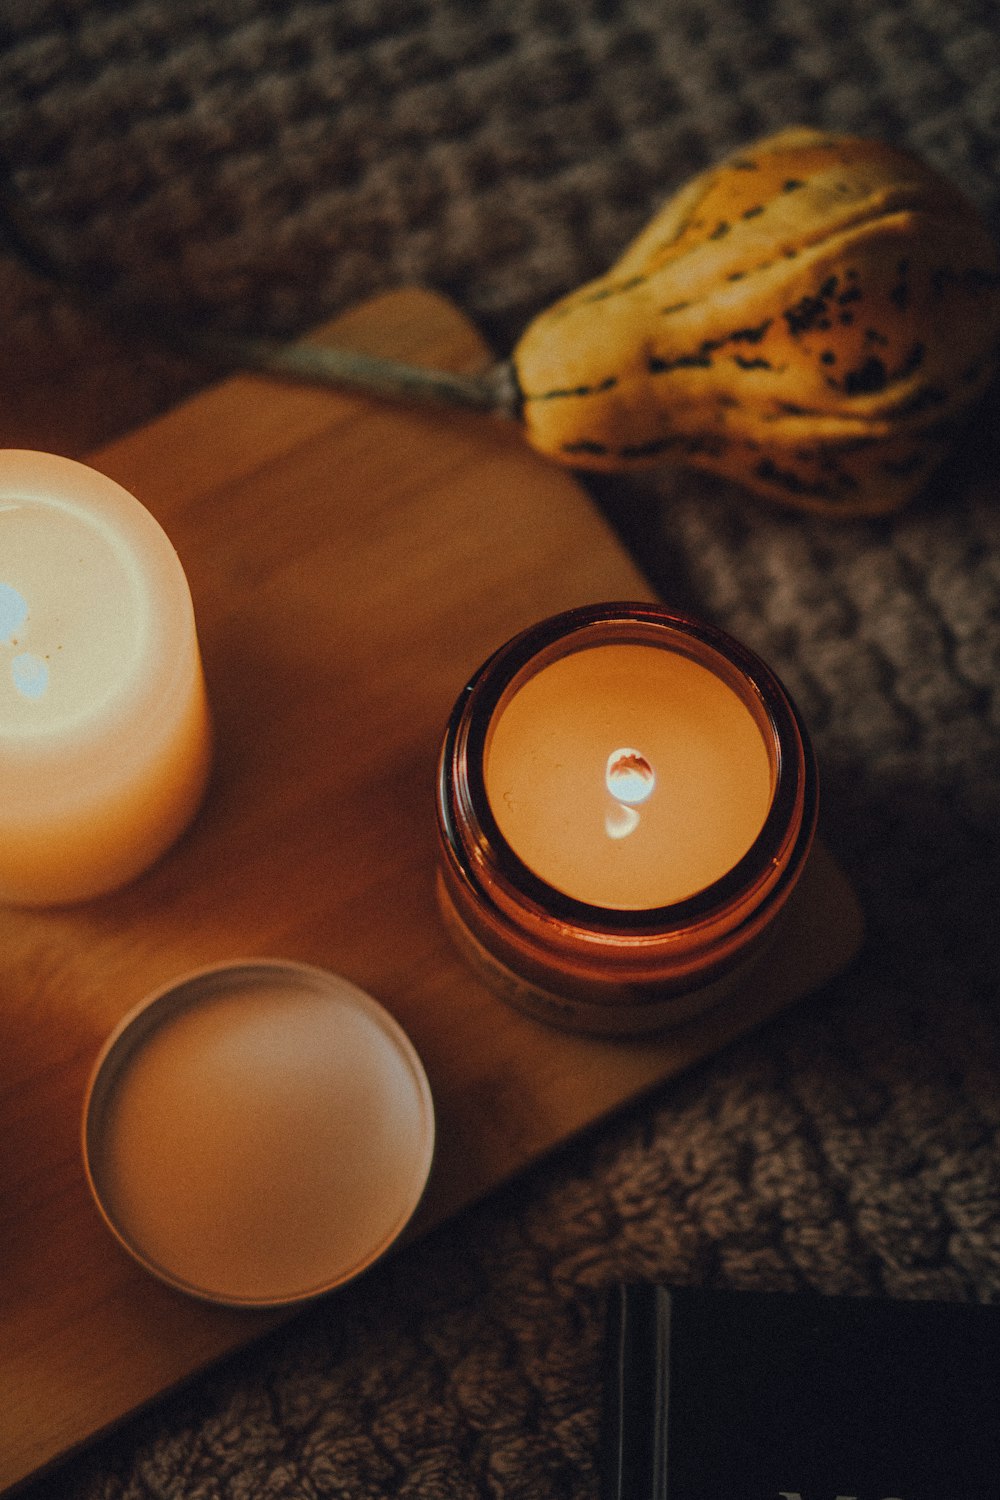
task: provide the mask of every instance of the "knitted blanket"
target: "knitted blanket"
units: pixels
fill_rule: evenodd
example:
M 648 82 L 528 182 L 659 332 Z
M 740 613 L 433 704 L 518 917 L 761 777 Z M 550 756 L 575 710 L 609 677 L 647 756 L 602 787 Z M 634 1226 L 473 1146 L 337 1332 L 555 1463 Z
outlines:
M 914 505 L 890 520 L 837 523 L 779 511 L 717 480 L 666 470 L 642 481 L 594 481 L 593 491 L 664 598 L 731 630 L 778 670 L 810 725 L 823 774 L 823 833 L 858 888 L 869 926 L 864 954 L 844 977 L 371 1272 L 237 1358 L 203 1376 L 30 1488 L 31 1500 L 377 1500 L 586 1500 L 597 1493 L 598 1357 L 605 1291 L 615 1279 L 981 1301 L 1000 1298 L 1000 941 L 1000 524 L 996 393 L 978 416 L 974 441 Z M 130 0 L 6 0 L 0 20 L 0 139 L 7 249 L 0 257 L 0 383 L 75 390 L 80 415 L 66 449 L 109 436 L 163 407 L 205 376 L 182 359 L 140 350 L 108 328 L 103 309 L 151 309 L 178 322 L 273 334 L 296 332 L 385 287 L 419 281 L 448 292 L 504 352 L 533 312 L 609 263 L 669 190 L 739 143 L 796 122 L 884 137 L 921 152 L 997 221 L 1000 193 L 1000 30 L 992 0 Z M 28 411 L 3 433 L 31 437 L 38 412 Z

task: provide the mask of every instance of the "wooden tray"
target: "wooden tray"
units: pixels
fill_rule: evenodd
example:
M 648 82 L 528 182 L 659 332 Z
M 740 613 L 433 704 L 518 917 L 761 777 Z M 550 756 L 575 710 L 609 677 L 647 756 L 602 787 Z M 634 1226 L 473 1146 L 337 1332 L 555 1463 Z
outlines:
M 857 950 L 861 923 L 849 887 L 820 848 L 779 953 L 738 1003 L 655 1043 L 593 1041 L 546 1029 L 506 1009 L 454 955 L 435 911 L 433 781 L 443 723 L 467 676 L 508 635 L 550 612 L 603 597 L 651 597 L 649 587 L 575 481 L 527 450 L 513 424 L 242 377 L 227 380 L 90 459 L 144 500 L 174 540 L 191 583 L 218 732 L 217 764 L 206 807 L 186 837 L 156 868 L 122 893 L 72 909 L 0 914 L 0 1488 L 8 1487 L 276 1322 L 276 1317 L 205 1306 L 165 1288 L 133 1265 L 106 1233 L 86 1193 L 78 1147 L 81 1094 L 100 1043 L 121 1015 L 156 985 L 203 963 L 257 954 L 295 958 L 337 969 L 381 1000 L 407 1029 L 424 1060 L 436 1099 L 439 1144 L 431 1182 L 413 1231 L 426 1230 L 619 1105 L 702 1057 L 831 977 Z M 474 330 L 440 297 L 405 289 L 352 312 L 320 335 L 405 359 L 470 370 L 488 358 Z

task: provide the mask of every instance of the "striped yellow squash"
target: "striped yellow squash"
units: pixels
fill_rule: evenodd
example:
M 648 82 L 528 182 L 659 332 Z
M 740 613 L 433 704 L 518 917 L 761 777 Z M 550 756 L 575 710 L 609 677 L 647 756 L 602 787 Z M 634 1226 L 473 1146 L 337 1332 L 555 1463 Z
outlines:
M 663 207 L 607 274 L 562 298 L 528 326 L 512 354 L 525 428 L 532 446 L 570 466 L 610 472 L 676 461 L 720 473 L 779 502 L 826 514 L 869 515 L 895 510 L 923 485 L 995 372 L 1000 335 L 1000 263 L 994 241 L 972 205 L 928 165 L 886 144 L 794 127 L 744 149 L 692 181 Z

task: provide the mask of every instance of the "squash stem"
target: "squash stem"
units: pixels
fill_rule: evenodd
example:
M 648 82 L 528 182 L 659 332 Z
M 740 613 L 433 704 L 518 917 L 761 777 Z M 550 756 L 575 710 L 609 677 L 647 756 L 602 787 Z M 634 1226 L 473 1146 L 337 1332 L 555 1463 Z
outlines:
M 336 346 L 271 340 L 202 332 L 181 337 L 185 351 L 218 362 L 230 368 L 246 369 L 307 383 L 363 391 L 390 399 L 429 401 L 515 416 L 518 405 L 516 382 L 510 362 L 501 362 L 479 375 L 462 375 L 447 371 L 420 367 Z

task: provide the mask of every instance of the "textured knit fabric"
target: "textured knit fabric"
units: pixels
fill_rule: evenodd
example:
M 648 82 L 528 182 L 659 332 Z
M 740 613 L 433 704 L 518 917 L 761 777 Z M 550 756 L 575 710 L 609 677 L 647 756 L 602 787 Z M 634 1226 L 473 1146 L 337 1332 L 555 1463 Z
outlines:
M 1000 517 L 996 394 L 979 413 L 973 440 L 920 501 L 889 521 L 831 523 L 775 510 L 711 479 L 666 471 L 638 484 L 604 480 L 592 487 L 662 596 L 727 628 L 761 653 L 789 685 L 813 732 L 824 778 L 823 831 L 860 892 L 870 932 L 862 959 L 841 979 L 295 1320 L 289 1327 L 168 1399 L 28 1492 L 68 1500 L 488 1500 L 585 1500 L 596 1495 L 597 1359 L 605 1288 L 617 1277 L 651 1277 L 688 1284 L 993 1301 L 1000 1298 Z M 246 332 L 295 332 L 384 287 L 420 281 L 450 294 L 503 352 L 535 311 L 611 261 L 666 193 L 731 147 L 796 121 L 883 137 L 917 150 L 968 192 L 995 225 L 1000 207 L 1000 32 L 994 0 L 213 0 L 6 0 L 0 19 L 0 131 L 9 251 L 1 261 L 0 384 L 21 373 L 92 392 L 84 436 L 97 440 L 161 408 L 199 377 L 180 361 L 139 352 L 110 334 L 88 300 Z

